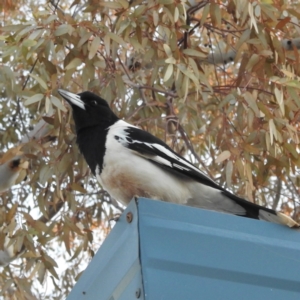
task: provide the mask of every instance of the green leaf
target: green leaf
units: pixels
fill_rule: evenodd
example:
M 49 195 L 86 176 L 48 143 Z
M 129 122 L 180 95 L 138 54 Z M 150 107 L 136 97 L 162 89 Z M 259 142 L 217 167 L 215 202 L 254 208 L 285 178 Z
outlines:
M 226 181 L 227 187 L 231 187 L 232 181 L 233 165 L 233 164 L 232 160 L 229 160 L 226 165 L 226 169 L 225 171 L 226 177 Z
M 231 154 L 230 151 L 226 150 L 224 151 L 220 154 L 218 156 L 216 159 L 216 163 L 218 163 L 222 162 L 227 159 L 230 158 Z
M 17 35 L 17 36 L 16 40 L 18 41 L 18 40 L 29 32 L 34 29 L 36 29 L 36 25 L 33 25 L 29 26 L 20 31 Z
M 65 68 L 66 70 L 73 69 L 81 65 L 82 64 L 82 60 L 79 58 L 74 58 Z
M 295 159 L 298 159 L 299 155 L 297 152 L 296 147 L 296 145 L 294 144 L 284 143 L 284 149 L 285 147 L 287 151 L 293 155 Z
M 88 58 L 91 60 L 96 54 L 98 50 L 100 43 L 100 39 L 99 37 L 95 37 L 91 43 L 90 47 L 89 52 Z
M 114 33 L 111 32 L 107 32 L 106 35 L 107 35 L 118 44 L 122 45 L 125 48 L 127 48 L 127 45 L 122 38 Z
M 164 61 L 168 64 L 176 64 L 176 59 L 174 57 L 170 57 L 168 58 Z
M 43 89 L 47 90 L 48 88 L 46 83 L 42 78 L 37 76 L 38 75 L 30 74 L 29 75 L 36 80 Z
M 43 34 L 44 30 L 34 30 L 28 37 L 28 39 L 32 40 L 36 40 L 37 39 Z
M 110 2 L 106 2 L 106 1 L 104 2 L 100 2 L 100 6 L 106 7 L 112 9 L 122 9 L 123 7 L 122 3 L 109 1 Z
M 47 18 L 47 19 L 43 21 L 43 24 L 46 25 L 52 22 L 58 18 L 59 17 L 55 14 L 51 15 Z
M 66 107 L 62 104 L 61 100 L 60 100 L 56 97 L 52 95 L 50 98 L 50 100 L 54 106 L 55 106 L 62 111 L 67 112 L 67 111 Z
M 88 41 L 89 38 L 93 35 L 92 32 L 85 32 L 81 37 L 77 45 L 78 48 L 82 47 L 83 44 L 87 41 Z
M 170 4 L 174 4 L 174 1 L 172 0 L 159 0 L 158 2 L 161 4 L 167 5 Z
M 72 183 L 71 188 L 72 190 L 77 191 L 84 194 L 88 192 L 79 184 L 77 183 Z
M 286 86 L 293 87 L 299 89 L 300 89 L 300 82 L 296 80 L 291 80 L 293 81 L 288 81 L 286 84 Z
M 34 103 L 38 102 L 42 100 L 44 96 L 43 94 L 35 94 L 35 95 L 28 98 L 24 103 L 25 106 L 28 106 Z
M 194 49 L 185 49 L 184 48 L 183 53 L 190 56 L 194 56 L 202 58 L 206 58 L 207 56 L 206 54 L 201 52 Z
M 174 12 L 174 22 L 177 22 L 179 18 L 179 10 L 177 6 L 176 5 Z
M 246 29 L 241 36 L 238 41 L 236 45 L 236 49 L 239 49 L 243 43 L 247 41 L 249 39 L 251 31 L 250 29 Z
M 165 73 L 164 77 L 163 81 L 164 79 L 164 82 L 168 81 L 171 77 L 173 73 L 173 64 L 169 64 Z
M 24 47 L 29 47 L 27 48 L 35 46 L 37 43 L 37 41 L 28 39 L 25 39 L 22 44 Z
M 254 99 L 253 95 L 249 92 L 248 91 L 243 94 L 244 99 L 247 101 L 247 102 L 249 106 L 253 111 L 254 112 L 256 117 L 260 117 L 260 112 L 256 103 L 256 99 Z
M 168 46 L 170 45 L 164 44 L 163 43 L 163 47 L 168 57 L 172 57 L 172 51 L 170 47 Z
M 208 4 L 210 3 L 206 4 L 204 8 L 202 13 L 200 27 L 202 27 L 205 22 L 210 11 L 210 4 Z
M 277 130 L 273 119 L 270 119 L 269 122 L 270 138 L 270 143 L 272 146 L 274 139 L 274 137 L 276 141 L 277 139 Z
M 59 36 L 63 35 L 67 33 L 69 33 L 70 27 L 71 26 L 67 24 L 63 24 L 61 25 L 55 30 L 54 34 L 55 36 Z
M 153 22 L 156 27 L 159 23 L 159 15 L 157 11 L 153 10 L 152 14 L 153 16 Z
M 285 114 L 285 109 L 283 97 L 283 93 L 281 89 L 280 91 L 276 86 L 274 90 L 275 96 L 275 97 L 279 105 L 280 109 L 281 112 L 284 117 Z

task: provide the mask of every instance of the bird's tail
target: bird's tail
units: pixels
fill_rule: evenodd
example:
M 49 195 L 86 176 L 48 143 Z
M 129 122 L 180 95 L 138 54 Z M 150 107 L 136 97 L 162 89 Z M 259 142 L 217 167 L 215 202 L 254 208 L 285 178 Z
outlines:
M 291 228 L 299 228 L 300 224 L 295 221 L 290 217 L 282 213 L 266 207 L 264 207 L 248 201 L 237 196 L 227 191 L 223 192 L 232 199 L 238 204 L 244 208 L 246 213 L 243 215 L 246 217 L 262 220 L 275 223 L 280 224 L 287 226 Z
M 299 224 L 291 218 L 283 213 L 274 211 L 274 213 L 270 213 L 270 212 L 263 209 L 263 206 L 262 209 L 259 210 L 259 219 L 271 222 L 280 224 L 285 225 L 292 228 L 299 228 L 300 226 L 300 224 Z
M 287 226 L 291 228 L 299 228 L 300 224 L 299 224 L 291 218 L 283 213 L 275 211 L 275 210 L 265 207 L 256 204 L 239 197 L 224 189 L 220 187 L 216 188 L 205 185 L 199 183 L 198 185 L 193 182 L 189 187 L 192 197 L 185 203 L 188 205 L 205 209 L 213 210 L 217 211 L 236 215 L 249 218 L 262 220 Z

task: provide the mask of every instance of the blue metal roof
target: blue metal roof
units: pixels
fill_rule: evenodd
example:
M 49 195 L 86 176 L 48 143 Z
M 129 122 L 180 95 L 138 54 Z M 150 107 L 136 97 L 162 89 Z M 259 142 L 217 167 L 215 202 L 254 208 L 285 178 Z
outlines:
M 139 201 L 139 220 L 141 256 L 143 279 L 146 299 L 164 300 L 178 299 L 279 299 L 300 299 L 300 233 L 280 225 L 249 219 L 183 206 L 148 200 Z
M 135 295 L 141 295 L 139 299 L 144 300 L 141 271 L 141 265 L 139 259 L 138 217 L 136 202 L 132 201 L 127 208 L 126 212 L 124 212 L 90 263 L 87 268 L 81 276 L 69 295 L 66 300 L 78 300 L 82 299 L 95 300 L 123 300 L 136 299 Z M 130 223 L 127 219 L 127 212 L 131 212 L 133 217 Z
M 136 202 L 132 201 L 70 294 L 67 300 L 88 299 L 114 300 L 119 299 L 173 300 L 224 299 L 260 299 L 285 300 L 300 299 L 300 232 L 280 225 L 168 203 L 141 198 Z M 133 219 L 130 224 L 126 219 L 128 212 L 132 213 Z M 140 292 L 140 298 L 136 297 Z

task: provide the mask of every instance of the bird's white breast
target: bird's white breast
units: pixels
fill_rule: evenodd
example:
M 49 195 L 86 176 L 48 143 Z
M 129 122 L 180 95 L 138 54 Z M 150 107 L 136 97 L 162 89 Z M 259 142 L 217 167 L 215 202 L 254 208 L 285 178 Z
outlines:
M 104 158 L 103 169 L 100 175 L 98 170 L 97 179 L 108 192 L 112 196 L 124 204 L 127 204 L 135 196 L 140 196 L 145 197 L 178 203 L 185 203 L 191 196 L 186 184 L 185 180 L 180 179 L 171 173 L 166 171 L 147 159 L 137 154 L 133 151 L 125 147 L 118 141 L 114 137 L 114 135 L 126 135 L 124 124 L 128 128 L 128 123 L 121 121 L 110 127 L 110 133 L 107 137 L 106 146 L 106 152 Z

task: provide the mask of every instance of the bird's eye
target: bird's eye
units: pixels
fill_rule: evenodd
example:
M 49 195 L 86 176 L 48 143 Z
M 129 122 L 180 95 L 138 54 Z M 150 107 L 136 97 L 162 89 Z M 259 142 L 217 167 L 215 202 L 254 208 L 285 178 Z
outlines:
M 92 100 L 91 102 L 90 100 L 90 104 L 93 106 L 97 106 L 97 104 L 98 104 L 96 100 Z

